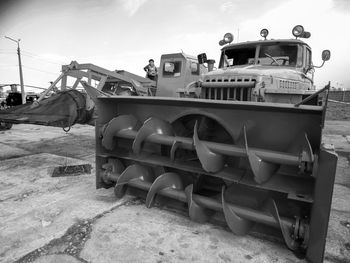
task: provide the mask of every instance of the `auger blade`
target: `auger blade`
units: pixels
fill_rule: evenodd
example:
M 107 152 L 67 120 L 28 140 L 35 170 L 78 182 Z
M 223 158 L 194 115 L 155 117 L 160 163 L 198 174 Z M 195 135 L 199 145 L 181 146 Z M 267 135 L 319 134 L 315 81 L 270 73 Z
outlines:
M 250 165 L 254 175 L 254 180 L 259 184 L 265 183 L 265 182 L 269 180 L 272 175 L 276 172 L 279 166 L 275 164 L 267 162 L 264 161 L 253 152 L 248 152 L 248 157 Z
M 127 188 L 127 184 L 131 181 L 139 180 L 144 181 L 150 182 L 150 184 L 153 180 L 153 175 L 148 168 L 138 164 L 134 164 L 129 166 L 128 166 L 120 176 L 119 176 L 115 186 L 114 191 L 115 195 L 119 198 L 123 197 L 125 193 Z
M 147 119 L 139 130 L 133 143 L 132 149 L 135 154 L 139 154 L 141 150 L 143 142 L 151 135 L 156 134 L 173 136 L 175 135 L 172 127 L 171 124 L 163 120 L 156 118 L 152 117 L 148 119 Z
M 264 207 L 265 207 L 265 211 L 269 212 L 274 218 L 279 225 L 281 229 L 282 234 L 286 244 L 289 249 L 294 251 L 298 249 L 299 247 L 297 243 L 292 239 L 291 234 L 287 227 L 285 226 L 280 218 L 279 214 L 278 209 L 274 200 L 272 199 L 268 199 L 268 200 Z
M 170 153 L 170 157 L 171 161 L 174 161 L 175 160 L 175 156 L 176 150 L 177 150 L 181 143 L 175 140 L 174 141 L 171 148 Z
M 251 221 L 243 218 L 237 215 L 232 207 L 226 203 L 224 195 L 225 193 L 225 186 L 223 186 L 221 195 L 222 199 L 222 205 L 225 219 L 227 224 L 233 233 L 237 235 L 244 235 L 251 229 L 254 224 L 255 223 Z
M 197 129 L 198 127 L 197 120 L 194 127 L 193 141 L 197 155 L 202 165 L 202 166 L 205 171 L 215 173 L 219 171 L 223 168 L 224 164 L 224 156 L 211 151 L 206 144 L 199 139 Z
M 254 151 L 249 150 L 246 131 L 245 125 L 243 128 L 244 130 L 245 145 L 249 163 L 251 168 L 254 175 L 254 180 L 259 184 L 261 184 L 269 180 L 272 175 L 276 172 L 279 167 L 279 165 L 262 160 Z
M 175 173 L 169 172 L 163 174 L 156 178 L 156 179 L 151 186 L 147 195 L 146 200 L 146 204 L 147 208 L 150 208 L 153 204 L 155 195 L 161 190 L 168 188 L 176 189 L 180 189 L 180 190 L 184 188 L 183 185 L 182 181 L 179 175 Z
M 102 144 L 105 148 L 109 150 L 113 150 L 115 146 L 114 136 L 119 132 L 123 130 L 137 130 L 137 129 L 140 125 L 138 121 L 134 116 L 130 115 L 120 115 L 120 116 L 113 118 L 103 129 L 102 140 Z
M 108 163 L 103 164 L 102 167 L 102 168 L 109 171 L 114 174 L 119 174 L 125 169 L 124 166 L 120 160 L 115 158 L 109 158 L 107 162 Z
M 214 212 L 199 205 L 193 200 L 193 184 L 189 184 L 185 189 L 185 193 L 187 198 L 188 207 L 189 211 L 189 215 L 190 219 L 194 221 L 199 223 L 203 223 L 207 221 Z
M 307 162 L 311 163 L 314 162 L 314 154 L 307 133 L 302 133 L 304 134 L 299 134 L 292 142 L 288 147 L 288 152 L 301 156 L 301 161 L 303 162 Z
M 305 133 L 303 137 L 303 142 L 302 153 L 302 161 L 313 162 L 314 162 L 314 156 L 312 148 L 310 142 L 306 133 Z
M 102 178 L 106 184 L 107 183 L 116 182 L 119 176 L 124 170 L 125 169 L 123 164 L 122 163 L 119 159 L 111 158 L 109 158 L 107 163 L 103 164 L 102 167 L 105 171 Z

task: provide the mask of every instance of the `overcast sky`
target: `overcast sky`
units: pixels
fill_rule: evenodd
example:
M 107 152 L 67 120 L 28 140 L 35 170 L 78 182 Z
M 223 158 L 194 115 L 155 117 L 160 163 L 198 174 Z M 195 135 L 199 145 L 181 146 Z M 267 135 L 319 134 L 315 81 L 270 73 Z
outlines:
M 152 57 L 158 66 L 161 54 L 183 52 L 195 55 L 206 51 L 208 57 L 218 61 L 220 50 L 218 42 L 226 32 L 233 32 L 236 41 L 245 41 L 261 39 L 259 33 L 262 28 L 268 28 L 270 32 L 269 38 L 292 38 L 291 29 L 298 24 L 302 24 L 306 30 L 311 32 L 311 39 L 304 40 L 313 48 L 313 61 L 316 66 L 321 64 L 321 51 L 328 48 L 332 51 L 331 60 L 315 72 L 315 82 L 319 89 L 330 80 L 335 87 L 350 88 L 350 55 L 349 51 L 350 36 L 348 27 L 350 23 L 350 0 L 344 0 L 186 0 L 35 0 L 0 0 L 0 83 L 19 83 L 18 62 L 16 51 L 16 43 L 4 38 L 5 35 L 16 39 L 20 38 L 24 80 L 25 84 L 46 87 L 60 75 L 61 64 L 68 64 L 73 60 L 83 63 L 92 63 L 111 70 L 122 69 L 144 76 L 143 68 Z

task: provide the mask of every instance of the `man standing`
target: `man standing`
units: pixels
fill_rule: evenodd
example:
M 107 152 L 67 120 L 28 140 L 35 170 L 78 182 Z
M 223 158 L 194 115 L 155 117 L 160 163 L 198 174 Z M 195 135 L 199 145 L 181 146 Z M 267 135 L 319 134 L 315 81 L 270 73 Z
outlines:
M 149 60 L 149 64 L 144 67 L 144 71 L 145 70 L 147 75 L 145 76 L 148 78 L 155 81 L 157 80 L 157 68 L 154 63 L 154 61 L 155 60 L 151 59 Z

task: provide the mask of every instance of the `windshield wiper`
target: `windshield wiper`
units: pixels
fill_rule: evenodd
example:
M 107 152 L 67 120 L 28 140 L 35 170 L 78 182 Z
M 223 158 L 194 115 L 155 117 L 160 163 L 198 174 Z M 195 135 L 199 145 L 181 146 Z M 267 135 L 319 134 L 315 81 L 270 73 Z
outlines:
M 277 60 L 267 53 L 264 53 L 264 55 L 265 55 L 271 59 L 274 60 L 272 61 L 276 63 L 276 65 L 280 66 L 280 65 L 277 61 Z M 271 64 L 272 66 L 272 63 Z

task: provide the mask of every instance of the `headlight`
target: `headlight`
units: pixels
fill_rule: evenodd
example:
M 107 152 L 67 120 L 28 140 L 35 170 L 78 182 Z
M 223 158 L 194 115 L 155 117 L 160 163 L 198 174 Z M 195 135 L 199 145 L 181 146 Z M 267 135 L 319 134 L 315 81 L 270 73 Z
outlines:
M 219 45 L 222 46 L 226 44 L 228 44 L 232 42 L 234 37 L 233 36 L 231 33 L 226 33 L 223 38 L 223 39 L 219 41 Z
M 266 29 L 262 29 L 260 32 L 260 34 L 263 38 L 264 37 L 265 40 L 267 36 L 268 36 L 269 32 L 267 29 Z
M 219 41 L 219 45 L 221 46 L 225 45 L 225 41 L 223 39 Z
M 230 33 L 226 33 L 224 36 L 223 41 L 224 39 L 225 43 L 231 43 L 233 40 L 233 35 Z
M 294 27 L 292 31 L 292 34 L 296 37 L 301 37 L 303 35 L 304 31 L 304 27 L 300 25 L 298 25 Z

